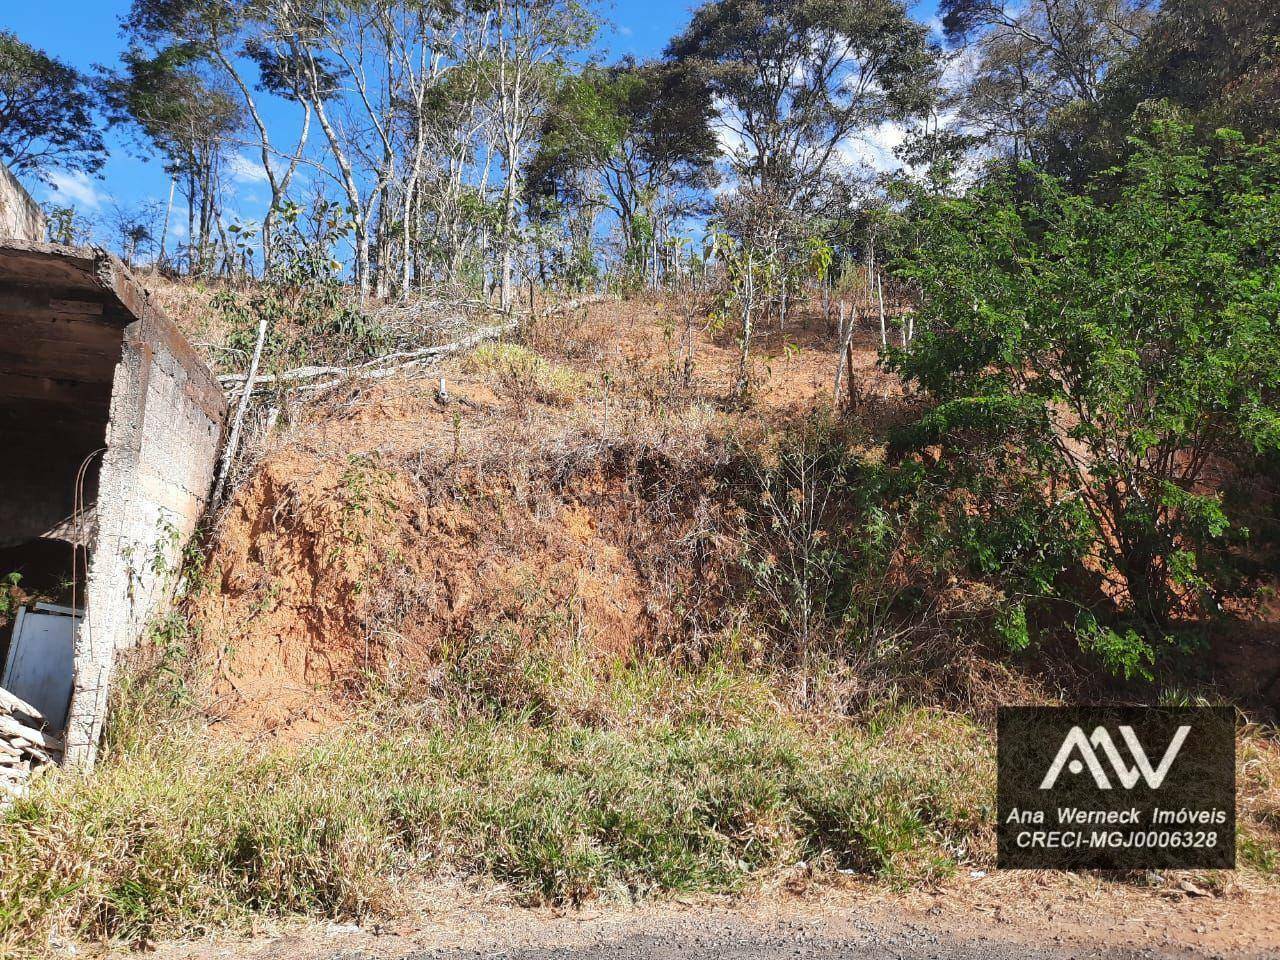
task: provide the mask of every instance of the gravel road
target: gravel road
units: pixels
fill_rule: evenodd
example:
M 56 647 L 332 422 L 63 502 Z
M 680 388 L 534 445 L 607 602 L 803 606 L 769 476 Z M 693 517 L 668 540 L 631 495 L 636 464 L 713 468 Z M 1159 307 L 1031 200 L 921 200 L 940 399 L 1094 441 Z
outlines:
M 1088 878 L 1019 875 L 956 882 L 947 890 L 889 892 L 878 888 L 821 891 L 821 895 L 800 898 L 779 894 L 738 901 L 680 901 L 622 906 L 592 903 L 580 909 L 520 908 L 488 900 L 470 890 L 448 887 L 423 895 L 406 914 L 361 924 L 305 922 L 236 941 L 222 938 L 159 945 L 147 960 L 538 960 L 1272 960 L 1280 960 L 1280 890 L 1235 888 L 1228 897 L 1192 896 Z
M 1215 955 L 1180 946 L 1154 945 L 1146 947 L 1093 947 L 1079 942 L 1031 944 L 970 932 L 960 936 L 912 924 L 862 920 L 852 917 L 833 923 L 787 922 L 765 925 L 726 919 L 679 924 L 675 929 L 630 933 L 618 938 L 597 935 L 593 942 L 558 945 L 507 945 L 497 942 L 461 949 L 438 949 L 410 954 L 412 960 L 583 960 L 780 960 L 974 960 L 1149 960 L 1153 958 L 1208 958 Z M 335 954 L 333 960 L 358 960 L 347 954 L 345 958 Z

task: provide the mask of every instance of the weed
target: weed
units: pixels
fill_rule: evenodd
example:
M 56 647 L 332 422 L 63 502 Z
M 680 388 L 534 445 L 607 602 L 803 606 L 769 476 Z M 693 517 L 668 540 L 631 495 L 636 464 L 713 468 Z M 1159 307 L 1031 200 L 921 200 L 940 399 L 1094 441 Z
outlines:
M 20 602 L 17 598 L 17 591 L 22 579 L 22 574 L 17 572 L 11 572 L 0 579 L 0 618 L 7 618 L 15 613 Z
M 480 345 L 465 359 L 464 368 L 469 372 L 493 376 L 496 389 L 512 401 L 518 409 L 524 410 L 531 400 L 554 406 L 569 406 L 585 389 L 585 381 L 580 375 L 566 367 L 555 364 L 529 349 L 517 344 L 501 342 Z
M 691 716 L 606 728 L 562 720 L 540 727 L 510 716 L 447 727 L 348 730 L 295 753 L 221 750 L 196 736 L 116 738 L 94 776 L 41 785 L 0 822 L 0 947 L 33 952 L 54 928 L 84 937 L 135 939 L 245 921 L 254 912 L 356 918 L 379 910 L 404 880 L 452 870 L 507 883 L 525 902 L 570 903 L 620 890 L 637 897 L 661 891 L 732 891 L 802 860 L 823 869 L 908 878 L 936 876 L 954 866 L 956 845 L 981 841 L 969 810 L 982 807 L 968 756 L 986 757 L 990 750 L 973 728 L 959 718 L 931 719 L 930 736 L 952 738 L 914 754 L 895 749 L 895 739 L 914 736 L 922 718 L 904 713 L 873 737 L 848 725 L 816 732 L 777 717 L 745 716 L 730 724 Z M 668 675 L 660 681 L 723 690 L 726 678 Z M 652 666 L 619 689 L 641 692 L 660 680 Z

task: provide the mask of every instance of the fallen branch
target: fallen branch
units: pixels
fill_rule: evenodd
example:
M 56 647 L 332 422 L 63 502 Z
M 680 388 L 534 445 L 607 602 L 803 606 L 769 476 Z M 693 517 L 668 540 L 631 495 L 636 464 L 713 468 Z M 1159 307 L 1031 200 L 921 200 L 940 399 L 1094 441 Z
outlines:
M 253 386 L 262 386 L 292 384 L 303 390 L 320 390 L 349 379 L 383 379 L 436 360 L 445 356 L 472 348 L 485 341 L 500 338 L 518 329 L 521 321 L 518 319 L 480 329 L 452 343 L 396 352 L 351 365 L 309 366 L 297 368 L 277 374 L 255 376 L 252 381 Z M 572 300 L 550 310 L 546 315 L 566 312 L 613 298 L 604 294 Z M 218 378 L 221 384 L 236 394 L 249 380 L 243 375 L 225 375 Z M 320 384 L 312 383 L 322 378 L 332 378 Z
M 265 385 L 303 382 L 327 376 L 366 378 L 375 378 L 387 375 L 385 364 L 399 360 L 397 367 L 412 366 L 423 361 L 467 349 L 489 339 L 494 339 L 512 331 L 519 325 L 515 320 L 499 325 L 483 328 L 464 338 L 453 343 L 388 354 L 357 364 L 342 366 L 310 366 L 297 368 L 277 374 L 260 376 L 255 379 L 256 385 Z M 224 386 L 236 387 L 245 383 L 246 377 L 239 375 L 229 375 L 218 378 Z

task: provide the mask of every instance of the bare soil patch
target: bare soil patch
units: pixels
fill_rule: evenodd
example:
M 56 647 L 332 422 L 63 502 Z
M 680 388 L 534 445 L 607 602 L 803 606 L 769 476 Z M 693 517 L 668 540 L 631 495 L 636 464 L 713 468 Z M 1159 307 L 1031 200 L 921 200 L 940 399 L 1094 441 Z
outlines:
M 1082 875 L 1004 874 L 961 878 L 939 888 L 896 893 L 865 885 L 815 891 L 782 888 L 773 895 L 739 900 L 691 898 L 633 907 L 591 907 L 580 910 L 534 910 L 509 907 L 498 891 L 486 895 L 459 887 L 424 890 L 413 914 L 377 927 L 308 923 L 264 929 L 251 938 L 161 945 L 155 955 L 163 960 L 209 960 L 226 957 L 266 960 L 313 960 L 335 957 L 401 958 L 426 954 L 454 957 L 482 955 L 597 956 L 618 955 L 641 956 L 812 956 L 1049 957 L 1272 958 L 1280 948 L 1280 896 L 1273 888 L 1247 889 L 1233 884 L 1220 896 L 1197 896 L 1168 880 L 1143 888 Z

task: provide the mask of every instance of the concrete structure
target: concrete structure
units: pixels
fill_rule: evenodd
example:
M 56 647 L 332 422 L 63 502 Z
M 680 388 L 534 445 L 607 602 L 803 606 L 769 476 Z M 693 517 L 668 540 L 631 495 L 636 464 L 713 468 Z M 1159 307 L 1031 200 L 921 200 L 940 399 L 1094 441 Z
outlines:
M 12 547 L 52 539 L 85 547 L 88 569 L 73 569 L 71 546 L 67 550 L 67 574 L 82 579 L 75 599 L 84 616 L 75 641 L 74 675 L 65 740 L 67 763 L 92 764 L 104 720 L 114 655 L 142 638 L 148 621 L 169 598 L 180 553 L 203 512 L 215 469 L 225 413 L 224 393 L 171 321 L 155 308 L 121 262 L 103 250 L 72 248 L 21 240 L 0 240 L 0 501 L 0 546 Z
M 0 163 L 0 238 L 9 238 L 37 242 L 45 239 L 46 229 L 46 219 L 42 210 L 4 165 Z

